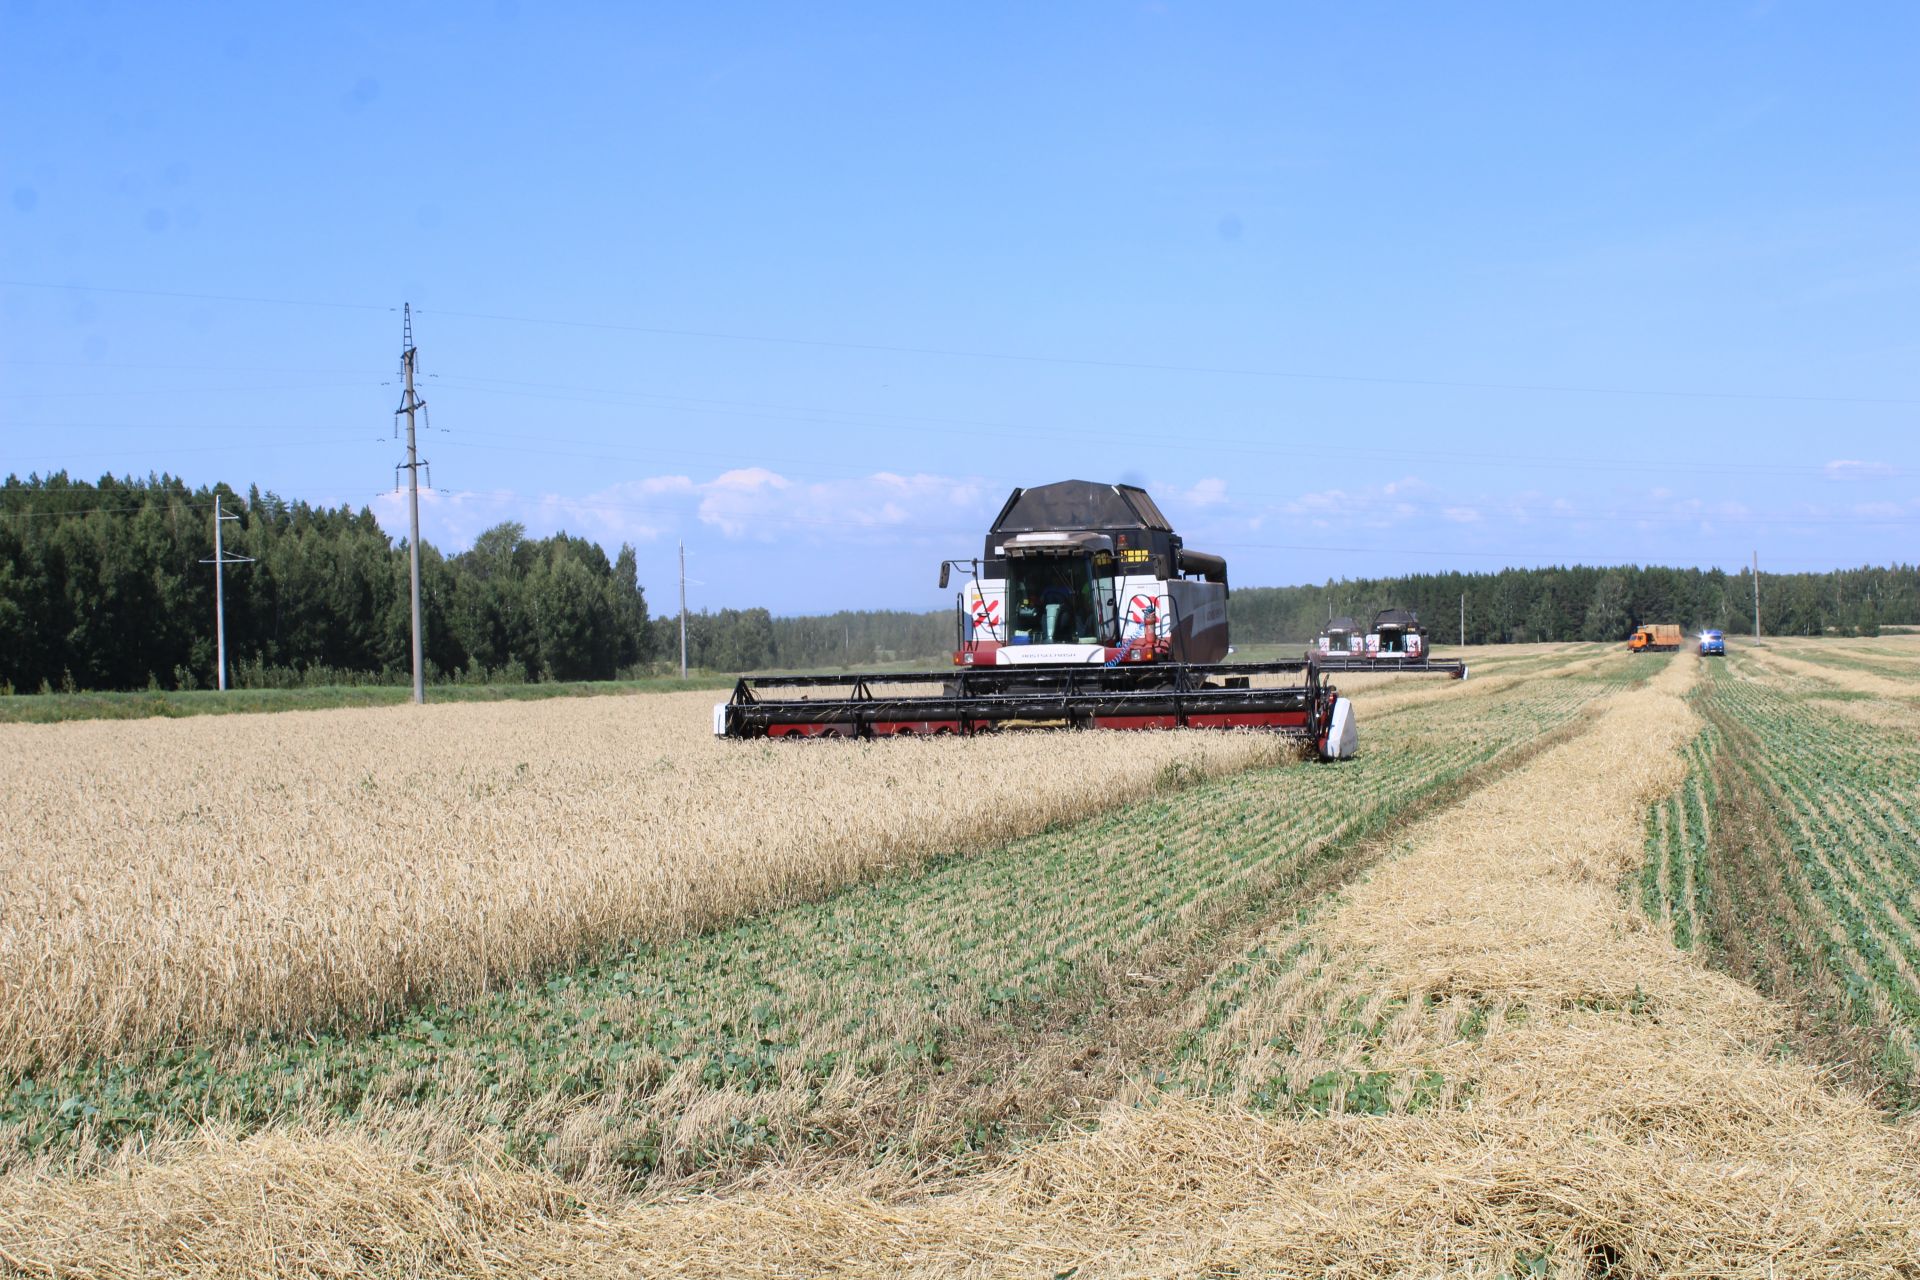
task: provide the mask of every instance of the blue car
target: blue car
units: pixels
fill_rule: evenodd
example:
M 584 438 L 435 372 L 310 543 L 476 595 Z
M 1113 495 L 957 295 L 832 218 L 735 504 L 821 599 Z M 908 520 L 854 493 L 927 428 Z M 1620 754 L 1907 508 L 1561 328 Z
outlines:
M 1701 633 L 1699 640 L 1699 653 L 1703 656 L 1725 656 L 1725 649 L 1723 633 L 1718 630 L 1706 630 Z

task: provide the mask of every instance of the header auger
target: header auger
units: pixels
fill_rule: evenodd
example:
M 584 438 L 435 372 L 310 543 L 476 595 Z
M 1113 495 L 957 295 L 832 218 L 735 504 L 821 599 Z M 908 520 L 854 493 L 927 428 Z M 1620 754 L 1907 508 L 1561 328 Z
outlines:
M 1098 729 L 1256 728 L 1300 740 L 1325 760 L 1351 757 L 1358 739 L 1350 702 L 1321 679 L 1322 664 L 1316 659 L 1227 664 L 1227 565 L 1221 557 L 1187 549 L 1146 491 L 1129 485 L 1066 481 L 1014 490 L 992 524 L 979 557 L 941 562 L 940 587 L 950 588 L 956 569 L 965 576 L 957 597 L 952 670 L 910 674 L 747 676 L 714 712 L 714 732 L 725 737 L 868 737 L 906 735 L 970 735 L 1022 724 Z

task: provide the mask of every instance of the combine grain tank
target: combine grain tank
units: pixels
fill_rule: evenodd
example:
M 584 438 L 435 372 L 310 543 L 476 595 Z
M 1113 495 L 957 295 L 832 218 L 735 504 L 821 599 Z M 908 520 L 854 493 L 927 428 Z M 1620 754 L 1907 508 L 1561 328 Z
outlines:
M 742 677 L 729 701 L 714 707 L 715 733 L 735 738 L 976 734 L 1016 724 L 1116 729 L 1251 728 L 1301 739 L 1325 759 L 1347 758 L 1356 748 L 1356 728 L 1349 702 L 1307 660 L 1226 664 L 1228 580 L 1225 559 L 1187 548 L 1147 492 L 1131 485 L 1067 481 L 1013 491 L 986 535 L 981 556 L 941 562 L 940 586 L 948 588 L 956 568 L 964 577 L 956 600 L 955 646 L 949 671 L 907 674 Z

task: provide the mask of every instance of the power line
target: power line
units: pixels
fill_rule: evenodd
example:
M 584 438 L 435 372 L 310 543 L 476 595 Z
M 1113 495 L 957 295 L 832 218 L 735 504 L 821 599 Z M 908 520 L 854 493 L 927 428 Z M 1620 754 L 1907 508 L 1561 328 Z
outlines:
M 1401 514 L 1400 507 L 1429 516 L 1460 508 L 1489 508 L 1494 516 L 1523 521 L 1548 520 L 1571 523 L 1649 524 L 1670 525 L 1703 524 L 1766 527 L 1902 527 L 1920 524 L 1920 515 L 1835 515 L 1809 512 L 1777 515 L 1743 515 L 1706 512 L 1653 512 L 1646 510 L 1512 509 L 1511 500 L 1490 502 L 1475 498 L 1425 500 L 1357 496 L 1343 499 L 1319 512 L 1278 511 L 1293 519 L 1345 520 L 1356 515 Z M 684 509 L 654 504 L 625 504 L 588 497 L 576 498 L 555 494 L 530 495 L 512 491 L 463 491 L 462 498 L 588 510 L 614 510 L 673 517 L 685 514 Z M 632 456 L 464 443 L 460 447 L 509 453 L 608 461 L 633 461 Z M 767 514 L 751 516 L 757 522 L 871 530 L 877 523 Z M 1242 491 L 1233 497 L 1236 502 L 1259 500 L 1297 505 L 1312 495 Z M 810 478 L 828 483 L 870 481 L 873 473 L 787 473 L 784 478 Z M 50 510 L 0 513 L 26 518 L 144 509 L 139 507 L 102 508 L 73 511 Z M 998 478 L 971 475 L 955 479 L 961 483 L 1010 482 Z M 911 526 L 932 532 L 936 526 Z
M 0 286 L 64 291 L 102 293 L 125 296 L 136 296 L 169 299 L 348 310 L 396 311 L 391 305 L 236 295 L 230 295 L 15 280 L 0 280 Z
M 529 495 L 510 490 L 470 491 L 453 496 L 457 499 L 524 504 L 530 507 L 561 511 L 616 512 L 679 519 L 689 514 L 685 508 L 649 503 L 627 503 L 595 498 L 574 499 L 556 495 Z M 811 529 L 883 530 L 892 532 L 947 536 L 956 534 L 956 526 L 909 522 L 864 521 L 743 511 L 725 522 Z M 1389 552 L 1405 548 L 1351 548 L 1253 542 L 1227 542 L 1208 537 L 1208 545 L 1291 550 L 1366 551 Z M 1868 519 L 1831 521 L 1835 524 L 1884 525 L 1902 526 L 1920 524 L 1920 517 L 1891 520 Z M 1690 514 L 1658 518 L 1652 522 L 1671 524 L 1714 523 L 1713 519 Z M 1760 527 L 1821 522 L 1786 518 L 1755 518 L 1745 523 Z M 1610 516 L 1596 515 L 1590 518 L 1592 523 L 1617 523 Z M 1503 552 L 1461 552 L 1465 555 L 1499 555 Z M 726 518 L 734 513 L 716 513 L 714 518 Z M 1421 551 L 1417 554 L 1447 554 L 1442 552 Z M 699 515 L 702 520 L 713 522 L 707 515 Z
M 1831 470 L 1827 464 L 1661 462 L 1657 460 L 1581 458 L 1559 459 L 1539 455 L 1455 453 L 1447 454 L 1392 453 L 1337 446 L 1317 446 L 1315 452 L 1365 461 L 1472 466 L 1477 470 L 1495 467 L 1573 471 L 1582 474 L 1598 471 L 1661 474 L 1745 474 L 1757 476 L 1824 476 Z M 42 422 L 33 425 L 41 429 L 179 431 L 260 431 L 259 424 L 225 423 L 190 424 Z M 667 445 L 640 453 L 599 451 L 563 453 L 541 448 L 540 454 L 610 461 L 650 461 L 663 455 L 699 458 L 737 458 L 736 454 Z M 1183 444 L 1259 456 L 1299 456 L 1299 447 L 1260 446 L 1183 434 Z M 151 455 L 153 448 L 17 455 L 15 461 L 57 461 L 74 458 Z M 463 436 L 598 446 L 601 441 L 474 429 Z M 166 453 L 226 451 L 252 447 L 251 442 L 229 445 L 169 446 Z M 821 459 L 741 458 L 742 465 L 791 464 L 818 466 Z M 1906 467 L 1875 472 L 1869 479 L 1887 482 L 1909 478 L 1916 473 Z M 1112 443 L 1165 444 L 1164 440 L 1088 432 Z M 352 442 L 353 438 L 282 442 L 274 447 L 309 447 Z M 456 447 L 516 453 L 510 446 L 480 444 L 467 439 Z M 1039 427 L 1005 434 L 1026 440 L 1053 429 Z M 1006 484 L 1018 483 L 1018 479 L 999 477 Z
M 1059 356 L 923 346 L 868 343 L 608 322 L 545 318 L 438 309 L 436 315 L 501 322 L 807 347 L 1128 370 L 1394 386 L 1680 398 L 1900 405 L 1920 404 L 1914 399 L 1779 393 L 1705 391 L 1420 378 L 1380 375 L 1313 372 Z
M 1593 565 L 1639 563 L 1644 557 L 1561 551 L 1481 551 L 1424 547 L 1305 544 L 1209 539 L 1209 545 L 1221 550 L 1267 550 L 1312 553 L 1367 554 L 1478 559 L 1547 561 Z M 534 496 L 511 491 L 490 491 L 457 496 L 568 509 L 604 510 L 663 515 L 684 515 L 685 511 L 655 506 L 564 499 L 551 495 Z M 942 536 L 964 536 L 953 526 L 848 521 L 789 516 L 752 515 L 755 523 L 814 528 L 841 528 L 865 531 L 880 530 Z M 144 507 L 131 506 L 33 512 L 0 511 L 0 516 L 31 517 L 141 511 Z M 176 505 L 192 510 L 207 510 L 206 505 L 181 502 Z
M 0 392 L 0 399 L 12 400 L 135 397 L 181 395 L 213 395 L 262 392 L 314 391 L 352 388 L 363 384 L 343 382 L 317 384 L 266 386 L 257 385 L 238 387 L 190 387 L 107 390 L 25 392 Z
M 1222 550 L 1275 550 L 1297 552 L 1402 555 L 1426 557 L 1498 559 L 1507 560 L 1547 560 L 1571 563 L 1615 564 L 1637 562 L 1637 557 L 1610 555 L 1603 556 L 1586 553 L 1505 550 L 1494 552 L 1405 547 L 1329 546 L 1325 545 L 1222 541 L 1211 540 L 1209 544 Z
M 1920 405 L 1915 398 L 1850 396 L 1826 394 L 1732 391 L 1429 378 L 1381 374 L 1265 369 L 998 351 L 762 334 L 631 323 L 517 315 L 446 308 L 422 309 L 422 314 L 503 323 L 705 339 L 761 344 L 1120 370 L 1179 373 L 1348 384 L 1636 397 L 1837 404 Z M 0 286 L 101 293 L 186 300 L 353 310 L 395 310 L 380 304 L 168 291 L 0 279 Z
M 178 508 L 189 512 L 207 509 L 199 504 L 181 501 L 118 507 L 98 507 L 67 510 L 63 509 L 29 510 L 23 511 L 0 508 L 0 516 L 24 519 L 90 515 L 95 514 L 140 512 L 156 506 L 165 513 Z
M 670 447 L 651 451 L 645 455 L 634 453 L 587 452 L 544 449 L 537 451 L 543 456 L 566 457 L 605 461 L 645 461 L 662 454 L 711 457 L 730 457 L 735 455 L 721 454 L 705 451 L 678 449 Z M 524 452 L 512 446 L 482 444 L 466 439 L 459 444 L 459 448 L 499 452 Z M 552 440 L 556 443 L 573 443 L 549 437 L 527 437 L 504 433 L 477 430 L 464 434 L 494 438 L 519 438 Z M 742 459 L 748 465 L 759 465 L 783 460 L 768 458 Z M 1891 473 L 1884 478 L 1898 478 L 1906 473 Z M 1277 497 L 1287 496 L 1292 500 L 1298 500 L 1290 495 L 1269 495 Z M 818 459 L 811 459 L 808 464 L 818 463 Z M 1285 450 L 1275 450 L 1279 453 L 1294 452 Z
M 0 358 L 0 366 L 47 368 L 127 369 L 147 371 L 352 375 L 364 377 L 385 377 L 386 371 L 356 368 L 326 368 L 133 362 L 83 361 L 58 361 Z
M 1835 515 L 1807 512 L 1777 515 L 1763 515 L 1690 511 L 1651 512 L 1644 509 L 1584 510 L 1571 508 L 1533 509 L 1516 506 L 1511 499 L 1495 500 L 1473 498 L 1422 500 L 1391 498 L 1354 498 L 1308 510 L 1284 510 L 1276 512 L 1297 519 L 1337 521 L 1356 515 L 1375 518 L 1383 514 L 1402 514 L 1400 509 L 1429 515 L 1471 511 L 1471 518 L 1456 522 L 1466 524 L 1479 523 L 1483 513 L 1522 522 L 1546 520 L 1619 524 L 1658 523 L 1684 523 L 1782 525 L 1854 525 L 1863 526 L 1920 524 L 1920 507 L 1910 507 L 1917 515 Z M 1248 493 L 1243 498 L 1266 498 L 1299 506 L 1303 498 Z
M 668 406 L 682 411 L 719 413 L 747 417 L 805 415 L 790 420 L 819 423 L 878 427 L 904 422 L 986 429 L 986 433 L 1017 433 L 1013 438 L 1030 439 L 1037 434 L 1094 438 L 1107 442 L 1165 445 L 1165 437 L 1146 433 L 1116 433 L 1108 428 L 1080 428 L 866 411 L 771 405 L 762 403 L 599 388 L 570 388 L 553 384 L 523 384 L 622 396 L 638 399 L 688 402 Z M 1421 453 L 1399 450 L 1367 449 L 1316 440 L 1312 453 L 1387 461 L 1563 466 L 1593 469 L 1724 472 L 1734 471 L 1762 474 L 1819 474 L 1827 471 L 1824 465 L 1722 461 L 1691 463 L 1612 456 L 1561 458 L 1500 452 L 1471 452 Z M 1227 437 L 1203 437 L 1182 433 L 1181 442 L 1262 454 L 1299 455 L 1299 446 L 1274 446 L 1264 441 Z M 461 390 L 544 399 L 577 399 L 469 385 Z M 512 381 L 501 379 L 485 379 L 454 373 L 445 376 L 453 386 L 458 381 Z M 1882 474 L 1890 479 L 1908 473 L 1890 471 Z
M 130 455 L 151 456 L 157 451 L 150 447 L 145 449 L 99 450 L 36 455 L 14 455 L 8 462 L 42 462 L 81 458 L 121 457 Z M 258 448 L 256 441 L 242 441 L 236 443 L 201 446 L 168 446 L 162 451 L 166 454 L 228 452 Z M 338 445 L 359 442 L 364 436 L 312 440 L 274 442 L 273 448 L 300 448 Z M 62 424 L 38 424 L 40 428 L 55 427 Z
M 966 428 L 972 434 L 1030 441 L 1037 437 L 1100 439 L 1103 443 L 1163 447 L 1166 438 L 1153 433 L 1117 433 L 1107 428 L 1076 428 L 1050 424 L 1028 424 L 910 414 L 783 405 L 605 388 L 568 388 L 560 384 L 522 383 L 518 385 L 584 391 L 588 396 L 559 396 L 488 386 L 459 386 L 460 382 L 514 382 L 453 373 L 441 385 L 484 394 L 601 403 L 623 403 L 590 399 L 601 394 L 664 403 L 661 407 L 679 412 L 874 428 L 913 423 Z M 1404 464 L 1621 472 L 1778 475 L 1822 475 L 1830 470 L 1826 465 L 1727 461 L 1698 462 L 1622 457 L 1561 456 L 1452 450 L 1443 453 L 1367 448 L 1337 443 L 1337 428 L 1316 428 L 1323 432 L 1311 449 L 1318 456 Z M 1299 446 L 1275 446 L 1265 441 L 1237 437 L 1182 435 L 1182 443 L 1253 456 L 1298 456 Z M 68 423 L 36 424 L 73 429 L 208 430 L 258 430 L 253 424 Z M 1908 468 L 1891 468 L 1875 473 L 1874 479 L 1901 479 L 1913 474 Z M 474 434 L 525 439 L 507 433 L 478 431 Z M 596 444 L 600 442 L 573 440 L 565 443 Z

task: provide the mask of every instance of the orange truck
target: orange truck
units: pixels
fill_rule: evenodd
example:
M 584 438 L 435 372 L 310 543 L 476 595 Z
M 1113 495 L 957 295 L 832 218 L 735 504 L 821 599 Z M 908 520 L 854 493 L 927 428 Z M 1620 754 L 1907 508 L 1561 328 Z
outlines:
M 1629 639 L 1629 650 L 1634 653 L 1678 651 L 1683 642 L 1681 627 L 1676 624 L 1649 624 L 1637 628 Z

